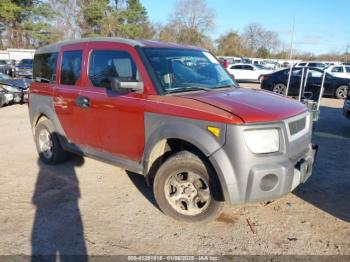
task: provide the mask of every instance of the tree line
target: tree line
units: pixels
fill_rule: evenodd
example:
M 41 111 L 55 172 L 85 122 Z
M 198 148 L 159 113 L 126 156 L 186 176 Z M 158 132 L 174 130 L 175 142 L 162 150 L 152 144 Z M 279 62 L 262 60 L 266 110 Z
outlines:
M 139 0 L 0 0 L 0 48 L 37 48 L 46 44 L 62 40 L 96 36 L 122 37 L 136 39 L 152 39 L 200 46 L 208 49 L 218 55 L 240 57 L 245 56 L 252 57 L 289 59 L 289 46 L 281 41 L 277 33 L 267 29 L 256 23 L 252 23 L 246 26 L 241 33 L 233 30 L 221 36 L 217 39 L 212 39 L 209 35 L 215 29 L 216 15 L 214 11 L 208 7 L 205 0 L 177 0 L 172 12 L 165 23 L 151 23 L 146 9 Z M 316 56 L 311 53 L 303 53 L 293 50 L 294 58 L 309 60 L 346 60 L 349 54 L 328 54 L 320 56 Z

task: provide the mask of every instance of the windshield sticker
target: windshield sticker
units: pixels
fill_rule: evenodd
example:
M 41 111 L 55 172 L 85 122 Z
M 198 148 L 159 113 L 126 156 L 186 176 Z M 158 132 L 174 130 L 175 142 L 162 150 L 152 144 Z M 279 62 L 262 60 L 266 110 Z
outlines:
M 211 54 L 207 52 L 202 52 L 209 60 L 210 62 L 215 64 L 219 64 L 219 63 L 215 57 Z

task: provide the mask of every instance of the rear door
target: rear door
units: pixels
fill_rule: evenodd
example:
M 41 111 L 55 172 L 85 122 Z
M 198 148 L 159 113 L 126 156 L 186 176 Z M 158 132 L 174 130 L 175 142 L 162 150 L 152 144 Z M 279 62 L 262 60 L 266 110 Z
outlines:
M 332 68 L 331 73 L 333 75 L 337 77 L 344 77 L 344 67 L 342 66 L 336 66 Z
M 62 48 L 59 54 L 58 84 L 54 91 L 54 106 L 57 115 L 69 142 L 79 145 L 83 145 L 85 140 L 84 136 L 85 134 L 85 124 L 82 117 L 85 110 L 77 104 L 82 82 L 83 54 L 84 50 L 83 45 L 74 45 Z

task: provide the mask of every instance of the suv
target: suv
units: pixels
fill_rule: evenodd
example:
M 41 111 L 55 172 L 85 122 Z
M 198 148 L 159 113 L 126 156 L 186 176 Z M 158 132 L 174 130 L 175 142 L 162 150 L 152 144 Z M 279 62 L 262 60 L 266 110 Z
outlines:
M 15 70 L 15 76 L 20 77 L 26 77 L 31 78 L 32 76 L 33 63 L 33 59 L 23 59 L 16 65 Z
M 30 85 L 29 104 L 30 121 L 37 149 L 41 160 L 50 166 L 67 160 L 67 151 L 113 163 L 127 170 L 144 175 L 148 184 L 152 185 L 156 201 L 163 212 L 176 219 L 191 222 L 207 221 L 217 218 L 225 201 L 234 204 L 274 199 L 287 194 L 311 175 L 315 151 L 311 144 L 312 121 L 307 108 L 301 103 L 266 91 L 240 88 L 210 52 L 200 48 L 146 40 L 138 41 L 115 38 L 89 38 L 48 45 L 37 50 L 34 59 L 34 82 Z
M 296 64 L 296 67 L 311 67 L 315 68 L 324 69 L 328 66 L 325 63 L 321 62 L 308 62 L 302 61 L 304 62 L 300 62 Z

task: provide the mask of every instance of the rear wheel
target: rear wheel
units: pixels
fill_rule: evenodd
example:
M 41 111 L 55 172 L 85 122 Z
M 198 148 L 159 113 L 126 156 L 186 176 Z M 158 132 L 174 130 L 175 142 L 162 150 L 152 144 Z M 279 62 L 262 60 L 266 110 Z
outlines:
M 221 192 L 220 185 L 216 175 L 213 170 L 195 155 L 187 151 L 181 151 L 169 158 L 159 169 L 156 174 L 153 187 L 156 200 L 161 210 L 166 214 L 177 220 L 188 222 L 207 222 L 215 219 L 221 212 L 224 203 L 218 199 Z
M 68 152 L 64 151 L 58 139 L 58 137 L 54 130 L 52 123 L 46 119 L 39 122 L 35 129 L 35 142 L 38 153 L 41 160 L 45 163 L 51 165 L 55 165 L 64 162 L 68 156 Z
M 284 84 L 280 83 L 276 84 L 275 84 L 272 91 L 275 93 L 283 95 L 286 95 L 286 86 Z
M 5 104 L 5 96 L 4 95 L 0 93 L 0 108 L 4 106 Z
M 338 99 L 345 99 L 347 96 L 348 90 L 348 86 L 344 85 L 341 85 L 343 86 L 339 86 L 336 90 L 335 93 L 335 97 Z

